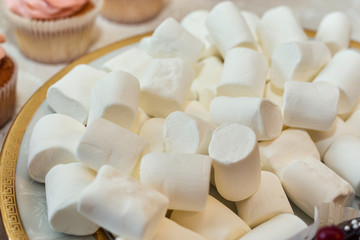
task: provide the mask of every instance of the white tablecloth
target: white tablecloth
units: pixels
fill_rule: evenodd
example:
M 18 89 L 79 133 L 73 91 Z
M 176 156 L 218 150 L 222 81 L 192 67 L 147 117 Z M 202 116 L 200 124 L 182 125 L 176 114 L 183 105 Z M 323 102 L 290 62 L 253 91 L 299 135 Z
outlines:
M 287 5 L 293 8 L 300 18 L 301 23 L 305 28 L 316 29 L 322 17 L 329 12 L 334 11 L 343 11 L 350 17 L 353 24 L 353 39 L 360 42 L 360 0 L 281 0 L 233 0 L 242 10 L 249 10 L 254 12 L 260 16 L 265 10 L 278 5 Z M 121 24 L 109 21 L 100 16 L 97 19 L 96 23 L 98 36 L 89 50 L 92 51 L 113 42 L 154 29 L 163 19 L 170 16 L 179 20 L 188 13 L 196 9 L 206 9 L 210 10 L 220 0 L 166 0 L 166 5 L 162 12 L 155 18 L 145 23 L 132 25 L 126 24 Z M 18 112 L 31 95 L 45 82 L 67 64 L 42 64 L 28 59 L 23 56 L 17 47 L 15 39 L 10 26 L 4 15 L 2 3 L 0 6 L 0 32 L 4 34 L 7 38 L 7 42 L 3 46 L 8 53 L 12 56 L 19 66 L 17 89 L 17 107 L 16 111 Z M 0 149 L 11 124 L 10 122 L 0 129 Z

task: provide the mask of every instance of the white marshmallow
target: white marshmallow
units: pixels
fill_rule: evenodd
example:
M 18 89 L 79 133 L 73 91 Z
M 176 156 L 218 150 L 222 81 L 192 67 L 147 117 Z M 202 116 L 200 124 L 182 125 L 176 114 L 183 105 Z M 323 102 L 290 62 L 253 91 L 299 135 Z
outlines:
M 311 217 L 314 218 L 314 208 L 319 207 L 322 203 L 331 202 L 345 206 L 351 206 L 354 199 L 354 191 L 351 185 L 344 180 L 333 171 L 315 158 L 303 158 L 305 159 L 300 159 L 290 162 L 284 170 L 281 181 L 288 197 L 302 210 Z
M 289 163 L 295 160 L 300 159 L 311 157 L 320 161 L 320 155 L 318 151 L 316 146 L 306 131 L 302 129 L 292 129 L 290 128 L 283 131 L 279 137 L 271 141 L 267 141 L 259 142 L 260 157 L 262 165 L 262 169 L 268 171 L 275 173 L 281 179 L 283 171 Z
M 351 36 L 352 30 L 351 22 L 348 16 L 341 12 L 336 11 L 329 13 L 323 17 L 317 30 L 315 38 L 316 40 L 323 41 L 328 47 L 333 55 L 339 51 L 348 48 Z
M 138 108 L 138 110 L 135 122 L 132 127 L 131 130 L 133 132 L 137 134 L 141 128 L 144 123 L 151 118 L 140 108 Z
M 353 133 L 358 137 L 360 137 L 360 109 L 358 109 L 354 111 L 345 121 L 347 126 L 352 129 Z
M 92 90 L 90 104 L 89 116 L 87 124 L 89 124 L 94 120 L 101 117 L 128 129 L 132 127 L 136 119 L 138 112 L 138 102 L 140 89 L 140 85 L 137 79 L 130 74 L 122 71 L 114 71 L 107 74 L 96 83 Z
M 78 121 L 82 123 L 86 123 L 88 117 L 90 104 L 90 99 L 91 91 L 96 82 L 102 78 L 106 73 L 90 66 L 84 64 L 80 64 L 75 67 L 57 82 L 51 86 L 49 88 L 47 92 L 47 102 L 52 109 L 56 112 L 71 116 Z
M 155 59 L 151 61 L 141 81 L 141 89 L 139 103 L 140 107 L 148 114 L 154 117 L 165 117 L 170 113 L 181 109 L 184 104 L 192 82 L 195 75 L 193 68 L 186 62 L 178 58 L 171 59 Z
M 140 174 L 140 178 L 141 182 L 157 190 L 165 195 L 169 198 L 169 209 L 172 209 L 188 211 L 202 211 L 205 207 L 209 190 L 209 186 L 211 166 L 211 161 L 210 157 L 205 155 L 180 153 L 176 154 L 172 153 L 149 153 L 144 155 L 141 161 Z
M 212 101 L 216 96 L 217 95 L 216 90 L 216 85 L 212 85 L 214 86 L 211 86 L 203 88 L 199 94 L 199 102 L 205 106 L 205 107 L 209 109 Z
M 234 47 L 247 47 L 257 49 L 257 44 L 246 22 L 237 6 L 233 2 L 229 1 L 219 3 L 214 7 L 212 9 L 206 20 L 206 25 L 218 48 L 220 52 L 223 57 L 226 55 L 227 51 Z
M 201 119 L 205 121 L 209 121 L 210 120 L 209 113 L 208 109 L 201 103 L 198 101 L 193 100 L 193 101 L 188 102 L 183 112 Z
M 54 166 L 58 164 L 64 163 L 78 162 L 75 155 L 77 145 L 85 129 L 85 126 L 69 116 L 61 114 L 50 114 L 44 116 L 37 121 L 33 129 L 29 144 L 28 162 L 27 164 L 29 176 L 36 181 L 44 183 L 47 172 Z
M 175 240 L 182 240 L 186 239 L 197 240 L 206 240 L 206 238 L 201 235 L 181 226 L 175 222 L 167 218 L 164 218 L 161 223 L 153 239 L 154 240 L 170 240 L 168 239 Z
M 217 87 L 217 95 L 223 96 L 238 97 L 244 96 L 253 97 L 262 97 L 264 93 L 265 84 L 268 71 L 268 62 L 266 57 L 262 54 L 254 50 L 246 48 L 233 48 L 228 51 L 225 57 L 224 67 L 219 81 Z
M 130 174 L 132 171 L 137 161 L 148 145 L 147 141 L 126 129 L 105 119 L 99 118 L 89 124 L 82 135 L 76 150 L 76 155 L 79 160 L 86 165 L 95 170 L 99 170 L 102 165 L 109 165 L 118 169 L 123 174 Z
M 209 123 L 209 122 L 193 116 L 179 111 L 175 111 L 168 115 L 164 123 L 163 135 L 165 146 L 166 152 L 187 153 L 208 154 L 208 148 L 212 135 L 212 134 L 216 127 L 214 124 Z
M 88 168 L 84 165 L 80 163 L 71 163 L 67 164 L 60 164 L 53 167 L 46 176 L 45 181 L 46 199 L 49 224 L 54 231 L 78 236 L 89 235 L 95 233 L 99 227 L 99 226 L 85 217 L 77 211 L 77 207 L 79 200 L 81 191 L 92 182 L 95 177 L 96 172 Z
M 277 216 L 267 221 L 253 229 L 241 238 L 241 240 L 258 240 L 262 239 L 271 240 L 279 240 L 288 239 L 308 227 L 307 226 L 306 223 L 297 216 L 292 214 L 285 213 Z
M 273 85 L 271 81 L 268 81 L 265 86 L 264 97 L 265 98 L 271 101 L 275 104 L 279 106 L 282 106 L 283 98 L 283 89 L 277 88 Z
M 293 211 L 283 189 L 280 181 L 278 177 L 272 173 L 265 171 L 261 171 L 261 183 L 259 188 L 253 195 L 246 199 L 242 201 L 236 203 L 237 211 L 239 216 L 248 224 L 251 229 L 267 221 L 280 214 L 287 213 L 293 214 Z
M 240 201 L 249 197 L 256 192 L 260 185 L 261 177 L 261 166 L 258 146 L 255 133 L 248 127 L 235 123 L 225 123 L 216 128 L 213 134 L 209 147 L 209 156 L 214 160 L 213 163 L 215 177 L 215 181 L 218 192 L 226 199 L 232 201 Z
M 325 67 L 317 76 L 314 80 L 314 82 L 326 82 L 332 84 L 340 89 L 340 96 L 338 109 L 338 113 L 341 114 L 349 113 L 353 108 L 360 98 L 360 85 L 358 83 L 360 76 L 360 55 L 357 51 L 348 49 L 349 50 L 345 50 L 339 51 Z
M 360 176 L 359 172 L 360 168 L 360 140 L 357 136 L 349 135 L 345 135 L 335 140 L 326 153 L 324 157 L 324 163 L 343 178 L 349 183 L 351 184 L 354 189 L 357 196 L 360 196 Z
M 270 58 L 271 55 L 276 46 L 282 43 L 289 42 L 302 41 L 306 41 L 307 37 L 293 11 L 289 7 L 283 6 L 279 6 L 274 8 L 267 10 L 262 16 L 258 24 L 257 32 L 264 54 Z
M 316 130 L 326 130 L 330 129 L 334 122 L 337 115 L 337 111 L 339 99 L 339 89 L 331 84 L 318 83 L 306 82 L 290 81 L 285 83 L 283 99 L 283 117 L 284 125 L 301 128 Z
M 240 97 L 236 98 L 221 96 L 213 99 L 210 105 L 209 114 L 210 112 L 210 121 L 218 125 L 227 122 L 236 122 L 250 127 L 256 134 L 258 140 L 269 140 L 275 138 L 280 135 L 282 128 L 282 116 L 280 107 L 276 105 L 267 99 L 247 97 Z
M 118 170 L 105 164 L 99 171 L 94 181 L 81 192 L 80 200 L 78 206 L 78 211 L 95 223 L 108 230 L 112 233 L 118 235 L 125 237 L 123 238 L 149 240 L 153 238 L 165 215 L 168 204 L 168 200 L 166 196 L 150 188 L 127 176 L 125 176 Z
M 286 81 L 299 81 L 310 82 L 331 59 L 331 54 L 328 48 L 324 43 L 317 41 L 309 41 L 307 42 L 290 42 L 281 44 L 276 47 L 272 53 L 271 60 L 271 80 L 277 88 L 283 88 Z
M 124 71 L 131 74 L 137 78 L 137 79 L 141 79 L 142 76 L 147 66 L 152 58 L 147 52 L 139 48 L 135 47 L 133 47 L 126 51 L 121 53 L 114 57 L 106 61 L 101 67 L 107 71 Z
M 219 201 L 213 197 L 209 195 L 204 211 L 200 212 L 172 211 L 174 212 L 171 215 L 170 219 L 187 228 L 202 235 L 208 239 L 238 239 L 245 234 L 250 231 L 249 227 L 243 220 L 227 207 Z
M 257 26 L 260 20 L 259 16 L 256 13 L 249 11 L 242 10 L 241 13 L 244 19 L 248 26 L 251 33 L 252 33 L 253 37 L 256 41 L 258 41 L 257 32 Z
M 165 119 L 161 118 L 151 118 L 145 122 L 142 126 L 139 132 L 139 136 L 145 139 L 149 142 L 149 145 L 146 151 L 147 152 L 165 152 L 165 146 L 163 138 L 163 131 L 164 123 Z
M 202 41 L 190 33 L 181 26 L 175 19 L 171 18 L 167 18 L 155 29 L 152 35 L 146 42 L 141 44 L 141 47 L 145 49 L 152 57 L 161 58 L 182 58 L 190 63 L 194 63 L 200 58 L 202 53 L 204 49 L 204 45 Z

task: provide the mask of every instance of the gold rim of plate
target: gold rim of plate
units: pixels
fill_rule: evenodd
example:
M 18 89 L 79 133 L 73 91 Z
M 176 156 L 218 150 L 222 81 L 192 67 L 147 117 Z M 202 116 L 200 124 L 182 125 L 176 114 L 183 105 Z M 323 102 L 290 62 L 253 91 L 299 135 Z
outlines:
M 28 239 L 28 237 L 22 223 L 17 207 L 15 189 L 15 174 L 20 145 L 28 125 L 30 122 L 33 116 L 45 99 L 48 88 L 63 77 L 67 73 L 78 64 L 87 64 L 115 50 L 140 41 L 143 37 L 150 36 L 152 33 L 146 33 L 123 40 L 114 43 L 94 51 L 76 60 L 62 69 L 39 88 L 26 103 L 20 111 L 14 121 L 10 129 L 4 142 L 0 157 L 0 183 L 1 189 L 0 206 L 3 223 L 8 237 L 13 240 L 24 239 Z M 94 234 L 95 239 L 102 240 L 108 239 L 104 231 L 101 229 Z M 360 42 L 351 41 L 349 47 L 360 49 Z M 315 31 L 305 30 L 306 34 L 310 37 L 314 37 L 316 33 Z

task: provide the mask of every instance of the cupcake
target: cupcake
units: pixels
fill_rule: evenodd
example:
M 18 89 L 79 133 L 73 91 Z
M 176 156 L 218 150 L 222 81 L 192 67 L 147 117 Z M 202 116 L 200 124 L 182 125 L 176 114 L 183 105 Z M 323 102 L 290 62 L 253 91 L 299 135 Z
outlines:
M 2 47 L 0 47 L 0 127 L 2 127 L 5 123 L 9 121 L 13 115 L 15 111 L 16 89 L 17 68 L 13 60 L 7 55 Z M 0 43 L 5 42 L 5 37 L 0 33 Z
M 29 58 L 40 62 L 53 63 L 65 62 L 77 58 L 85 53 L 92 42 L 92 39 L 95 19 L 101 8 L 103 0 L 68 0 L 64 1 L 60 0 L 5 0 L 5 12 L 13 27 L 19 47 L 23 54 Z
M 164 4 L 164 0 L 104 0 L 104 4 L 101 10 L 101 14 L 106 18 L 113 21 L 125 23 L 138 23 L 146 21 L 156 16 L 162 9 Z

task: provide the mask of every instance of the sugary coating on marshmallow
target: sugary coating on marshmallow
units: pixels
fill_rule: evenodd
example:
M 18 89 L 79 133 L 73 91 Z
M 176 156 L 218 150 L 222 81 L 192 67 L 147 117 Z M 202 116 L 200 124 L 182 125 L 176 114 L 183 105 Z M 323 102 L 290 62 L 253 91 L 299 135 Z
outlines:
M 113 71 L 108 73 L 96 83 L 92 90 L 90 105 L 89 116 L 87 124 L 91 124 L 92 121 L 98 118 L 103 118 L 130 130 L 136 119 L 138 112 L 138 102 L 140 89 L 140 85 L 137 79 L 132 75 L 123 71 Z
M 76 155 L 76 147 L 85 129 L 85 126 L 69 116 L 61 114 L 48 114 L 39 119 L 34 126 L 29 143 L 28 161 L 27 166 L 30 177 L 36 181 L 44 183 L 47 172 L 55 165 L 63 163 L 78 162 Z
M 176 222 L 184 227 L 189 229 L 202 235 L 208 239 L 238 239 L 248 232 L 250 231 L 250 227 L 237 215 L 227 207 L 218 200 L 213 197 L 209 195 L 204 211 L 198 212 L 177 211 L 173 211 L 170 217 L 170 219 Z
M 77 211 L 77 207 L 79 200 L 81 191 L 91 183 L 96 176 L 96 172 L 92 170 L 80 163 L 71 163 L 67 164 L 58 164 L 51 169 L 46 176 L 45 181 L 46 199 L 49 223 L 52 229 L 57 232 L 80 236 L 89 235 L 95 233 L 99 227 L 99 226 L 88 219 Z
M 251 97 L 239 97 L 235 98 L 223 96 L 220 96 L 213 99 L 210 105 L 209 111 L 210 115 L 210 121 L 218 125 L 228 122 L 236 122 L 250 127 L 256 134 L 258 140 L 268 140 L 276 138 L 280 135 L 282 128 L 282 114 L 279 106 L 266 99 Z
M 142 184 L 136 180 L 124 175 L 119 170 L 107 165 L 103 165 L 99 170 L 94 181 L 83 190 L 81 194 L 78 206 L 78 211 L 95 223 L 114 234 L 122 236 L 125 238 L 141 240 L 151 240 L 155 234 L 165 215 L 168 205 L 168 198 L 162 194 L 155 190 Z
M 201 103 L 198 101 L 193 100 L 193 101 L 188 102 L 185 107 L 184 112 L 188 114 L 196 117 L 201 119 L 205 121 L 210 121 L 209 112 L 207 108 Z
M 293 214 L 293 211 L 287 198 L 280 181 L 278 177 L 274 174 L 266 171 L 261 171 L 261 183 L 257 191 L 253 195 L 246 199 L 242 201 L 236 202 L 237 211 L 239 216 L 248 224 L 251 229 L 267 221 L 280 214 L 286 213 Z
M 146 152 L 165 152 L 165 146 L 163 137 L 163 133 L 164 123 L 165 119 L 161 118 L 150 118 L 143 124 L 139 132 L 139 136 L 147 140 L 149 144 L 148 149 L 147 147 Z
M 217 95 L 221 96 L 240 97 L 246 96 L 249 97 L 262 97 L 264 93 L 265 84 L 268 71 L 268 59 L 262 54 L 252 49 L 236 47 L 229 50 L 226 55 L 224 61 L 224 67 L 219 81 L 217 85 Z
M 354 191 L 351 185 L 324 164 L 316 159 L 312 158 L 303 158 L 305 159 L 300 159 L 290 162 L 284 170 L 281 181 L 287 195 L 298 207 L 311 217 L 314 218 L 314 208 L 319 207 L 322 203 L 331 202 L 345 206 L 351 206 L 354 199 Z
M 124 174 L 130 174 L 132 171 L 137 161 L 148 146 L 148 141 L 124 128 L 105 119 L 99 118 L 91 122 L 86 128 L 82 135 L 76 150 L 76 155 L 78 160 L 94 170 L 99 170 L 102 165 L 109 165 L 115 167 Z
M 214 124 L 183 112 L 176 111 L 169 114 L 166 118 L 164 124 L 163 132 L 163 136 L 165 147 L 166 152 L 185 153 L 208 154 L 208 148 L 212 135 L 212 134 L 216 127 Z
M 173 111 L 181 110 L 184 104 L 192 82 L 195 76 L 195 72 L 190 64 L 179 58 L 173 58 L 169 59 L 153 59 L 145 72 L 141 81 L 141 89 L 139 103 L 140 107 L 149 115 L 155 117 L 165 117 Z
M 203 211 L 205 207 L 209 190 L 209 186 L 211 166 L 211 159 L 209 156 L 197 154 L 175 153 L 149 153 L 144 155 L 141 161 L 140 174 L 140 178 L 141 182 L 157 190 L 165 195 L 169 198 L 169 209 L 183 210 L 186 211 Z
M 257 44 L 245 20 L 242 15 L 240 10 L 233 2 L 229 1 L 224 1 L 226 2 L 221 2 L 211 9 L 210 13 L 206 20 L 206 25 L 214 41 L 222 56 L 225 57 L 227 51 L 234 47 L 246 47 L 254 49 L 257 49 Z
M 261 166 L 258 146 L 255 133 L 249 127 L 236 123 L 224 123 L 214 130 L 209 147 L 209 155 L 213 160 L 213 164 L 215 177 L 215 181 L 218 192 L 226 199 L 232 201 L 240 201 L 249 197 L 257 191 L 260 185 L 261 179 Z
M 57 82 L 48 88 L 46 101 L 49 105 L 55 112 L 64 114 L 72 117 L 82 123 L 86 123 L 88 117 L 90 105 L 90 99 L 91 91 L 93 87 L 106 73 L 102 71 L 88 65 L 80 64 L 75 67 Z

